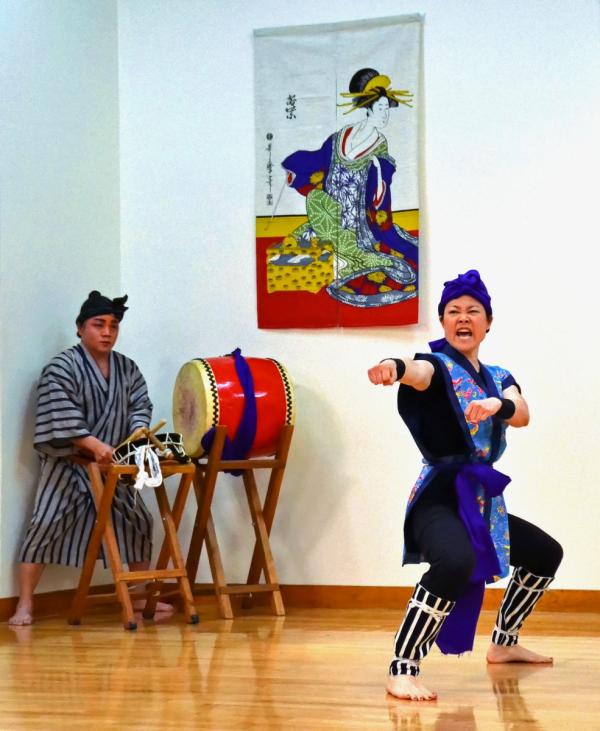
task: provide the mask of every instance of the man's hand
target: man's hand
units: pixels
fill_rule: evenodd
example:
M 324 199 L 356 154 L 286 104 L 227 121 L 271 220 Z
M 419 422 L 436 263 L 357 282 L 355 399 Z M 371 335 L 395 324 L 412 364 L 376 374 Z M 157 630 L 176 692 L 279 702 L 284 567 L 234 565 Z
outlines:
M 79 449 L 87 453 L 93 457 L 95 461 L 101 464 L 108 464 L 112 462 L 114 450 L 112 446 L 105 443 L 93 436 L 88 436 L 72 440 L 73 444 Z
M 464 414 L 467 421 L 473 423 L 478 423 L 492 416 L 498 412 L 502 405 L 501 399 L 495 397 L 471 401 L 465 410 Z
M 397 379 L 397 371 L 395 362 L 392 360 L 386 360 L 368 369 L 368 376 L 371 382 L 375 385 L 385 385 L 383 386 L 393 385 Z

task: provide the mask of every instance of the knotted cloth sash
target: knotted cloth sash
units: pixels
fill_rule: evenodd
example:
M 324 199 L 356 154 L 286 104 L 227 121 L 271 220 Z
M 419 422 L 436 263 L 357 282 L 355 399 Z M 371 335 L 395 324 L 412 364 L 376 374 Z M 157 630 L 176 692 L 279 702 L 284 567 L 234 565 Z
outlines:
M 483 601 L 485 582 L 500 572 L 499 562 L 487 523 L 480 511 L 477 496 L 478 489 L 481 485 L 487 500 L 500 495 L 512 479 L 487 464 L 481 463 L 467 463 L 461 465 L 455 476 L 455 489 L 457 497 L 459 515 L 466 529 L 476 555 L 476 565 L 463 595 L 458 598 L 453 609 L 443 625 L 436 641 L 441 651 L 446 654 L 459 654 L 472 650 L 477 623 Z
M 253 377 L 247 362 L 241 354 L 241 348 L 236 348 L 231 355 L 233 356 L 236 370 L 244 395 L 244 407 L 239 425 L 232 440 L 226 435 L 222 456 L 226 460 L 232 460 L 245 459 L 249 453 L 255 438 L 257 426 L 257 411 Z M 201 444 L 206 453 L 210 452 L 215 436 L 215 427 L 211 427 L 201 439 Z M 225 470 L 230 474 L 237 476 L 242 474 L 244 470 Z

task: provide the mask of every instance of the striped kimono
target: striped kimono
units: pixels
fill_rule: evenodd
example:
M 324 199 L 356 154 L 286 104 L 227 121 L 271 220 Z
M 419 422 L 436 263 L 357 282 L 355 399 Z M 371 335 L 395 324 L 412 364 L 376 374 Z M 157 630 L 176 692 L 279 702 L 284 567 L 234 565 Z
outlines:
M 63 459 L 76 451 L 71 440 L 91 435 L 108 444 L 117 445 L 137 428 L 149 425 L 152 409 L 144 378 L 134 362 L 120 353 L 111 352 L 108 380 L 104 377 L 95 361 L 81 343 L 55 357 L 43 370 L 39 381 L 34 445 L 40 456 L 41 472 L 33 515 L 21 549 L 20 561 L 30 563 L 54 563 L 72 566 L 82 566 L 93 527 L 96 513 L 86 468 Z M 116 490 L 112 511 L 112 519 L 123 563 L 146 561 L 151 557 L 152 518 L 140 495 L 131 487 L 119 483 Z

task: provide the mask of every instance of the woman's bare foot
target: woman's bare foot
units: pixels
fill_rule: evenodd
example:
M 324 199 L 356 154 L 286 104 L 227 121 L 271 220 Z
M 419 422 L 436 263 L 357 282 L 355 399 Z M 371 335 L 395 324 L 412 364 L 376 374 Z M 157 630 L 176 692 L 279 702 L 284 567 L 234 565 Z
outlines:
M 544 656 L 529 650 L 519 645 L 507 646 L 503 646 L 491 644 L 486 656 L 487 663 L 534 663 L 538 664 L 545 663 L 553 663 L 553 657 Z
M 395 676 L 389 675 L 386 687 L 387 692 L 397 698 L 412 700 L 436 700 L 437 694 L 427 689 L 420 681 L 417 677 L 406 675 L 397 675 Z
M 8 624 L 14 626 L 27 626 L 33 624 L 32 603 L 19 603 L 13 616 L 8 620 Z

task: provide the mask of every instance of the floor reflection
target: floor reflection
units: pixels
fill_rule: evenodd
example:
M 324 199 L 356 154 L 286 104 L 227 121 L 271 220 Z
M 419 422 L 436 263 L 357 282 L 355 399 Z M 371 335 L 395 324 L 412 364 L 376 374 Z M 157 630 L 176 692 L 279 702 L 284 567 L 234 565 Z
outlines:
M 423 731 L 431 729 L 435 731 L 477 731 L 478 728 L 472 706 L 461 706 L 453 710 L 443 710 L 438 713 L 432 726 L 431 723 L 431 707 L 437 702 L 425 701 L 403 701 L 388 699 L 388 706 L 389 717 L 392 722 L 392 731 Z M 428 704 L 427 719 L 420 708 L 421 704 Z
M 520 689 L 520 681 L 533 674 L 552 671 L 552 665 L 544 664 L 509 663 L 507 664 L 487 664 L 487 673 L 492 683 L 492 688 L 496 697 L 499 719 L 504 725 L 507 730 L 525 726 L 533 731 L 541 731 L 542 727 L 532 713 L 527 705 L 525 698 Z
M 118 718 L 129 724 L 134 719 L 143 728 L 167 728 L 169 709 L 176 706 L 179 714 L 188 719 L 200 718 L 208 727 L 220 729 L 223 706 L 217 699 L 222 698 L 227 702 L 238 696 L 245 699 L 238 709 L 240 728 L 261 727 L 278 731 L 286 726 L 284 710 L 273 702 L 272 683 L 285 617 L 270 617 L 266 620 L 213 622 L 209 631 L 183 624 L 164 626 L 149 622 L 135 632 L 119 631 L 118 640 L 107 641 L 107 633 L 93 624 L 47 632 L 38 626 L 7 628 L 6 635 L 15 648 L 8 658 L 10 665 L 4 668 L 7 679 L 3 692 L 16 700 L 22 679 L 27 679 L 29 693 L 48 700 L 47 711 L 59 712 L 67 700 L 78 699 L 79 711 L 94 717 L 96 723 L 108 724 Z M 48 674 L 49 656 L 55 656 L 58 667 Z M 237 669 L 232 680 L 232 664 Z
M 542 731 L 543 728 L 529 708 L 520 687 L 520 681 L 536 673 L 551 672 L 552 666 L 543 664 L 508 663 L 510 664 L 486 664 L 486 670 L 496 702 L 499 723 L 508 731 L 525 728 L 535 731 Z M 392 723 L 392 731 L 424 731 L 429 728 L 438 731 L 475 731 L 486 728 L 485 721 L 478 725 L 475 713 L 475 707 L 462 705 L 452 710 L 445 708 L 436 712 L 437 701 L 412 701 L 395 699 L 388 695 L 387 700 L 389 718 Z M 432 726 L 432 710 L 434 721 Z
M 296 611 L 283 618 L 248 613 L 227 621 L 220 620 L 216 609 L 204 612 L 200 625 L 184 625 L 180 615 L 163 624 L 141 621 L 136 632 L 123 631 L 119 614 L 91 616 L 79 627 L 68 626 L 64 618 L 41 620 L 32 627 L 12 628 L 0 625 L 0 730 L 89 731 L 234 731 L 333 731 L 491 731 L 544 730 L 552 728 L 600 728 L 600 701 L 596 692 L 600 676 L 600 638 L 546 637 L 540 645 L 550 642 L 557 658 L 556 667 L 521 664 L 485 665 L 486 638 L 477 642 L 473 653 L 453 661 L 437 652 L 428 658 L 426 680 L 440 695 L 436 702 L 403 701 L 384 696 L 385 670 L 392 617 L 385 625 L 387 615 L 370 613 L 361 624 L 359 613 Z M 576 672 L 579 682 L 570 688 L 570 703 L 564 703 L 563 688 Z

